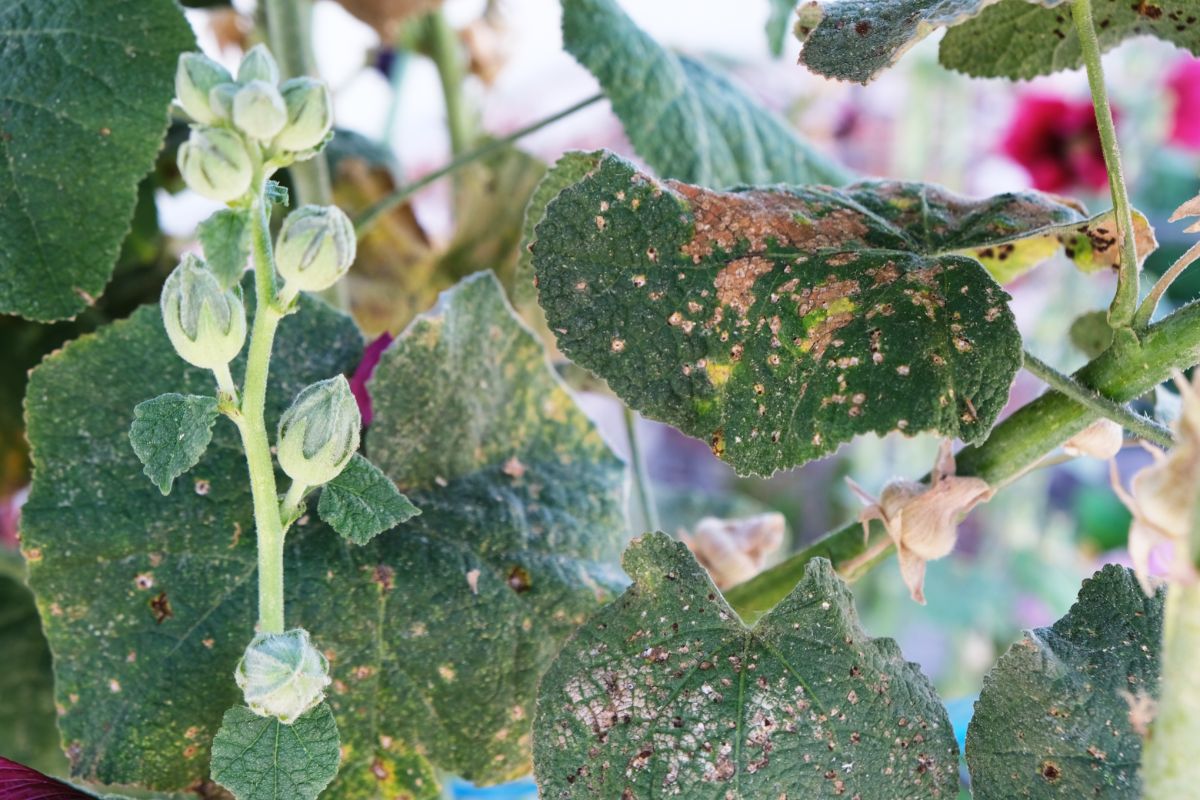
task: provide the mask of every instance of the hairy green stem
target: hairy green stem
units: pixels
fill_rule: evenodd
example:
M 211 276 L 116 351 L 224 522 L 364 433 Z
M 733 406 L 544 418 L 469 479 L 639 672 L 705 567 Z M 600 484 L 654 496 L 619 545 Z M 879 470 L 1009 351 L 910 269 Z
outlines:
M 1200 242 L 1196 242 L 1162 274 L 1140 305 L 1134 319 L 1134 325 L 1139 328 L 1149 324 L 1162 297 L 1183 271 L 1200 257 Z
M 559 112 L 530 124 L 501 138 L 492 139 L 459 155 L 442 167 L 409 184 L 402 186 L 364 210 L 355 220 L 356 232 L 360 238 L 385 214 L 407 200 L 418 191 L 468 164 L 491 155 L 518 140 L 603 99 L 603 93 L 589 97 Z
M 472 137 L 472 126 L 463 97 L 462 88 L 465 75 L 462 49 L 456 33 L 440 10 L 429 13 L 426 19 L 426 47 L 436 67 L 440 80 L 446 112 L 446 120 L 453 156 L 458 156 L 467 148 Z
M 1170 377 L 1175 369 L 1186 369 L 1200 362 L 1200 303 L 1191 303 L 1146 329 L 1139 337 L 1118 334 L 1114 345 L 1073 375 L 1075 382 L 1098 392 L 1119 403 L 1131 401 Z M 1058 391 L 1050 391 L 1024 406 L 994 428 L 986 443 L 965 448 L 957 455 L 958 474 L 979 477 L 999 488 L 1037 465 L 1049 453 L 1099 418 L 1097 411 Z M 871 553 L 886 534 L 881 524 L 872 523 L 870 537 L 864 537 L 860 525 L 856 522 L 828 534 L 776 566 L 729 590 L 727 598 L 744 619 L 752 619 L 771 608 L 791 591 L 803 576 L 807 562 L 816 557 L 826 557 L 850 579 L 871 565 L 863 561 L 864 554 Z M 873 563 L 882 558 L 889 550 L 883 546 L 875 556 Z
M 1174 445 L 1174 437 L 1169 429 L 1111 400 L 1095 390 L 1082 386 L 1069 376 L 1065 375 L 1026 351 L 1024 357 L 1024 368 L 1055 390 L 1064 394 L 1095 412 L 1100 416 L 1118 423 L 1138 436 L 1168 449 Z
M 1124 177 L 1114 121 L 1106 89 L 1100 47 L 1093 19 L 1091 0 L 1072 0 L 1071 10 L 1085 65 L 1103 152 L 1107 169 L 1118 234 L 1120 253 L 1120 268 L 1116 292 L 1108 314 L 1109 323 L 1114 328 L 1127 327 L 1132 323 L 1139 296 L 1139 270 L 1134 233 L 1132 210 Z
M 636 428 L 636 414 L 627 406 L 623 408 L 625 426 L 635 487 L 637 492 L 642 521 L 646 531 L 660 531 L 660 522 L 651 490 L 640 443 Z
M 252 250 L 256 288 L 256 305 L 245 372 L 239 427 L 247 460 L 255 518 L 258 558 L 259 603 L 259 627 L 262 632 L 281 634 L 284 630 L 283 549 L 284 539 L 274 468 L 265 421 L 265 403 L 270 357 L 277 328 L 283 315 L 275 303 L 274 270 L 266 213 L 266 200 L 261 189 L 252 209 Z
M 1200 586 L 1172 583 L 1167 590 L 1160 689 L 1156 715 L 1144 748 L 1142 772 L 1144 797 L 1148 800 L 1169 800 L 1192 796 L 1200 782 L 1200 760 L 1195 757 L 1195 743 L 1200 733 L 1200 671 L 1195 667 L 1200 659 Z
M 306 485 L 297 481 L 293 481 L 290 486 L 281 504 L 281 516 L 290 518 L 296 511 L 299 507 L 309 487 Z
M 221 394 L 231 398 L 236 398 L 238 393 L 236 385 L 232 377 L 228 364 L 224 364 L 213 368 L 214 375 L 218 384 L 218 388 Z

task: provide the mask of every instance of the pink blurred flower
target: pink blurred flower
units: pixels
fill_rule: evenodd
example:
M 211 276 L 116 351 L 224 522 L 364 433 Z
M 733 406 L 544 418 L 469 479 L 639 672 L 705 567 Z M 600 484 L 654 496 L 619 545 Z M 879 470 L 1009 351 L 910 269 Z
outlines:
M 1200 150 L 1200 59 L 1187 57 L 1177 62 L 1168 75 L 1166 86 L 1174 101 L 1173 115 L 1168 140 L 1172 145 L 1191 150 Z
M 378 363 L 383 352 L 394 339 L 389 333 L 385 332 L 366 347 L 362 359 L 350 381 L 350 386 L 358 404 L 364 427 L 372 422 L 373 412 L 371 398 L 366 384 L 372 375 Z
M 1107 186 L 1108 180 L 1103 153 L 1091 103 L 1087 101 L 1074 101 L 1051 95 L 1029 94 L 1020 99 L 1002 143 L 1004 153 L 1027 170 L 1035 188 L 1043 191 L 1058 192 L 1080 187 L 1092 190 L 1101 190 Z

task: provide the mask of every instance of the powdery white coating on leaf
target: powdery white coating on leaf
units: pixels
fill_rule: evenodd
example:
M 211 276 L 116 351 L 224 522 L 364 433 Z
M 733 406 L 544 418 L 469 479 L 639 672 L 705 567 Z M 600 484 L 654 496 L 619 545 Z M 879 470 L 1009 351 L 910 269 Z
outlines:
M 1002 656 L 986 677 L 968 732 L 966 754 L 976 800 L 1099 798 L 1107 800 L 1136 800 L 1142 796 L 1139 769 L 1143 739 L 1137 728 L 1146 721 L 1134 713 L 1157 697 L 1163 618 L 1163 593 L 1147 599 L 1129 569 L 1110 564 L 1083 583 L 1076 605 L 1052 626 L 1028 632 Z
M 542 681 L 535 724 L 534 759 L 541 795 L 548 800 L 671 797 L 717 797 L 733 800 L 769 798 L 888 798 L 892 800 L 929 800 L 958 796 L 958 751 L 946 713 L 929 683 L 889 639 L 869 639 L 860 627 L 849 592 L 826 560 L 813 560 L 797 589 L 752 629 L 744 627 L 684 545 L 658 532 L 633 542 L 623 562 L 635 583 L 623 596 L 591 617 L 570 639 Z
M 340 742 L 333 714 L 328 704 L 324 702 L 289 725 L 274 718 L 261 717 L 243 706 L 234 706 L 225 713 L 220 730 L 213 741 L 212 779 L 233 792 L 238 800 L 315 800 L 336 776 L 340 760 Z

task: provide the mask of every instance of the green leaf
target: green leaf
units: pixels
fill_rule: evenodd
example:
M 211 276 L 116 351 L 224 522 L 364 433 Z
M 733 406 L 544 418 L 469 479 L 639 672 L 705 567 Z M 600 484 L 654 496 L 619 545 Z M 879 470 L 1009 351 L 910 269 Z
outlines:
M 144 465 L 144 472 L 165 496 L 170 493 L 174 480 L 197 464 L 212 440 L 212 428 L 218 416 L 218 402 L 214 397 L 168 393 L 138 404 L 134 409 L 134 418 L 128 434 L 135 453 Z
M 914 664 L 905 662 L 894 640 L 869 638 L 859 624 L 850 592 L 825 559 L 810 561 L 804 579 L 784 601 L 752 628 L 747 628 L 725 602 L 685 546 L 658 532 L 635 541 L 625 555 L 625 566 L 635 583 L 623 596 L 591 617 L 568 642 L 542 680 L 535 723 L 535 768 L 542 797 L 564 799 L 672 796 L 756 800 L 768 798 L 882 798 L 911 800 L 958 796 L 958 750 L 947 715 L 932 687 Z
M 1083 62 L 1078 38 L 1068 6 L 1043 7 L 1025 0 L 1002 0 L 973 19 L 949 31 L 940 44 L 940 61 L 946 67 L 978 77 L 1001 77 L 1025 79 L 1082 66 Z M 1102 51 L 1106 51 L 1135 36 L 1151 35 L 1200 55 L 1200 0 L 1094 0 L 1094 22 Z
M 970 441 L 982 440 L 1007 399 L 1010 383 L 1021 361 L 1021 341 L 1003 292 L 977 262 L 951 253 L 1006 238 L 1044 223 L 1047 202 L 1030 195 L 1006 195 L 974 202 L 924 184 L 869 182 L 838 190 L 816 187 L 719 193 L 674 182 L 658 183 L 615 156 L 607 156 L 588 177 L 558 195 L 538 228 L 533 257 L 542 308 L 564 354 L 600 376 L 633 408 L 710 442 L 714 452 L 744 474 L 767 475 L 827 454 L 858 433 L 933 430 Z
M 7 3 L 0 9 L 0 37 L 4 44 L 4 68 L 0 77 L 0 313 L 15 313 L 42 322 L 72 317 L 94 302 L 111 276 L 136 203 L 138 181 L 150 170 L 166 130 L 177 56 L 195 45 L 189 24 L 172 0 L 59 0 L 55 2 Z
M 575 624 L 626 584 L 615 558 L 623 543 L 623 468 L 547 366 L 542 348 L 511 314 L 494 279 L 481 275 L 447 294 L 438 312 L 416 322 L 385 354 L 372 383 L 376 419 L 366 435 L 370 456 L 424 513 L 360 547 L 344 540 L 314 516 L 289 531 L 285 560 L 288 624 L 304 626 L 329 659 L 333 682 L 327 697 L 342 737 L 343 765 L 327 796 L 347 800 L 403 796 L 431 800 L 441 795 L 431 762 L 489 782 L 527 771 L 533 696 L 540 671 Z M 157 308 L 147 308 L 63 348 L 32 373 L 27 405 L 36 479 L 23 516 L 23 542 L 54 657 L 61 727 L 78 775 L 178 791 L 207 776 L 209 747 L 225 709 L 241 702 L 232 674 L 256 622 L 256 560 L 250 494 L 235 426 L 222 422 L 185 488 L 163 498 L 146 480 L 126 437 L 135 404 L 149 392 L 200 392 L 211 386 L 211 373 L 188 367 L 166 345 Z M 319 302 L 303 299 L 301 311 L 280 323 L 267 402 L 268 430 L 302 387 L 354 367 L 361 355 L 362 339 L 350 321 Z M 105 386 L 104 403 L 95 402 L 95 386 Z
M 1140 707 L 1144 724 L 1147 704 L 1157 697 L 1163 620 L 1163 593 L 1147 599 L 1130 569 L 1109 564 L 1084 583 L 1075 606 L 1052 627 L 1033 630 L 1007 651 L 987 675 L 968 732 L 966 753 L 976 800 L 1104 797 L 1133 800 L 1141 797 L 1140 760 L 1143 739 L 1130 720 Z
M 798 137 L 780 118 L 757 103 L 729 80 L 699 62 L 664 49 L 632 22 L 613 0 L 563 0 L 563 35 L 565 48 L 599 80 L 637 153 L 660 175 L 709 186 L 730 186 L 749 183 L 845 183 L 850 173 Z
M 244 706 L 235 706 L 226 711 L 220 729 L 213 742 L 211 770 L 213 780 L 230 790 L 240 800 L 315 800 L 336 776 L 340 759 L 338 729 L 328 703 L 323 703 L 288 726 L 277 719 L 261 717 Z
M 343 537 L 356 544 L 365 544 L 379 534 L 419 514 L 420 510 L 409 501 L 386 475 L 357 452 L 341 473 L 323 488 L 318 503 L 318 515 Z
M 199 224 L 197 234 L 203 249 L 206 262 L 224 288 L 231 288 L 241 281 L 250 253 L 249 211 L 245 209 L 222 209 Z
M 52 773 L 61 771 L 66 764 L 59 743 L 54 704 L 50 651 L 44 636 L 32 593 L 17 578 L 0 574 L 0 648 L 5 666 L 0 671 L 0 697 L 6 698 L 0 705 L 0 754 L 40 771 Z

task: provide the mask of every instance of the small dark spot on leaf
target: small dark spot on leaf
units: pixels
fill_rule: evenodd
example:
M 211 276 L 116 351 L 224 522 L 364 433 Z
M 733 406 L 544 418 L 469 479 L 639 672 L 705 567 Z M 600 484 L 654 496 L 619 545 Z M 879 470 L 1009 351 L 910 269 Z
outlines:
M 1044 779 L 1050 782 L 1056 782 L 1061 776 L 1061 771 L 1058 765 L 1051 761 L 1044 761 L 1040 767 L 1040 771 Z
M 508 574 L 507 583 L 510 589 L 519 594 L 527 592 L 531 589 L 531 583 L 530 576 L 527 570 L 518 565 L 514 565 Z
M 871 29 L 871 23 L 866 20 L 858 21 L 855 26 L 855 31 L 860 37 L 864 37 L 868 35 Z
M 163 591 L 149 601 L 149 604 L 158 624 L 162 624 L 165 619 L 173 617 L 173 613 L 166 592 Z

